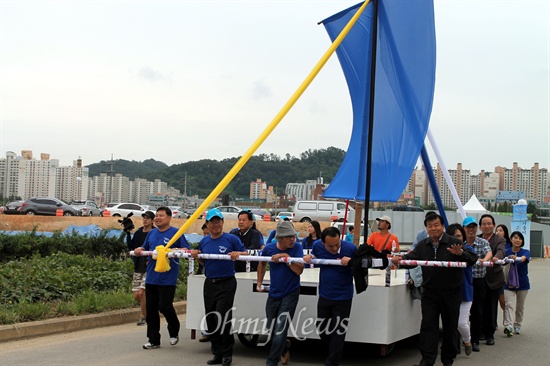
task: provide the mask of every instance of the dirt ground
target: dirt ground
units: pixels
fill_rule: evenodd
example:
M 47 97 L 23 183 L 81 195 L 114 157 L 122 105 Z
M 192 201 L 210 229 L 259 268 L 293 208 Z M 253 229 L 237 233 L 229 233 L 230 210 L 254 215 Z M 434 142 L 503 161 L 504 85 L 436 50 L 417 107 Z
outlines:
M 72 225 L 82 226 L 91 225 L 96 225 L 103 229 L 120 229 L 121 227 L 117 218 L 93 217 L 70 217 L 11 215 L 0 215 L 0 231 L 29 231 L 36 227 L 38 231 L 45 231 L 52 232 L 57 230 L 61 231 Z M 263 235 L 267 236 L 270 230 L 276 229 L 276 222 L 269 222 L 257 221 L 257 228 L 261 231 Z M 202 233 L 201 228 L 205 220 L 199 219 L 192 224 L 186 233 Z M 305 223 L 294 223 L 294 226 L 300 237 L 307 236 Z M 228 232 L 233 228 L 237 227 L 237 220 L 226 220 L 224 227 L 224 231 Z M 172 219 L 172 225 L 178 228 L 184 224 L 187 219 Z M 141 218 L 132 218 L 136 227 L 142 226 Z M 322 229 L 330 225 L 328 223 L 321 223 Z

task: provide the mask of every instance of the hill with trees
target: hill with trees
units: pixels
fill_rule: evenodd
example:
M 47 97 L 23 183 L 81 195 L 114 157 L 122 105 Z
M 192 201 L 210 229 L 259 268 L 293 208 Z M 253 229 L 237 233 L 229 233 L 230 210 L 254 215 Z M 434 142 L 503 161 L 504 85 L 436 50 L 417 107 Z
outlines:
M 249 197 L 250 182 L 260 178 L 270 186 L 274 186 L 278 194 L 283 193 L 287 183 L 295 182 L 300 183 L 322 176 L 325 182 L 330 182 L 336 173 L 345 155 L 345 151 L 335 147 L 329 147 L 325 149 L 308 150 L 300 154 L 298 158 L 287 154 L 283 157 L 273 154 L 263 154 L 252 156 L 248 162 L 224 191 L 235 197 Z M 183 192 L 185 183 L 185 176 L 187 172 L 187 194 L 203 197 L 208 195 L 241 157 L 232 157 L 220 161 L 207 159 L 168 166 L 161 162 L 151 159 L 141 162 L 122 160 L 115 160 L 113 170 L 132 179 L 136 177 L 144 178 L 149 180 L 160 179 Z M 102 162 L 89 165 L 91 176 L 107 173 L 110 169 L 110 161 Z
M 114 174 L 120 174 L 132 180 L 136 178 L 142 178 L 146 175 L 152 173 L 162 170 L 168 167 L 168 165 L 162 162 L 152 159 L 148 159 L 141 162 L 134 160 L 130 161 L 122 159 L 110 161 L 102 161 L 88 165 L 90 177 L 94 176 L 98 176 L 102 173 L 110 174 L 111 170 L 111 164 L 113 164 L 113 170 Z

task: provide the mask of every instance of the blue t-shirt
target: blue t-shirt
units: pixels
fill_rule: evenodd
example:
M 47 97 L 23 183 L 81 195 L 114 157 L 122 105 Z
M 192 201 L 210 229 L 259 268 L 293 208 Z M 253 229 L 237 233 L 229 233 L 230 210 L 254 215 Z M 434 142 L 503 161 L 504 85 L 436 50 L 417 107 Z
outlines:
M 353 296 L 353 275 L 352 268 L 349 264 L 346 266 L 324 265 L 320 265 L 319 294 L 319 296 L 329 300 L 350 300 Z M 346 256 L 347 257 L 353 258 L 357 251 L 357 247 L 353 244 L 346 241 L 341 241 L 341 246 L 337 254 L 333 254 L 327 251 L 321 240 L 315 242 L 313 246 L 312 255 L 319 259 L 340 259 Z
M 246 252 L 246 248 L 237 236 L 226 233 L 222 233 L 221 237 L 213 238 L 209 235 L 202 238 L 197 249 L 202 253 L 207 254 L 222 254 L 226 255 L 233 251 L 240 252 Z M 229 260 L 225 260 L 203 259 L 206 278 L 220 278 L 231 277 L 235 275 L 235 265 L 233 261 Z
M 463 280 L 462 295 L 463 293 L 462 300 L 464 302 L 469 302 L 473 301 L 473 277 L 472 266 L 468 266 L 463 269 Z M 463 248 L 468 249 L 474 253 L 474 248 L 466 243 L 463 244 Z
M 293 272 L 290 268 L 287 263 L 270 262 L 270 287 L 269 296 L 275 298 L 279 299 L 284 297 L 298 289 L 300 286 L 300 276 Z M 277 247 L 277 243 L 272 243 L 265 246 L 262 252 L 262 256 L 272 257 L 274 255 L 282 253 L 287 253 L 290 257 L 297 258 L 303 258 L 303 251 L 302 247 L 299 243 L 295 243 L 293 247 L 285 250 L 281 250 Z
M 530 251 L 526 249 L 521 248 L 517 254 L 512 251 L 512 247 L 511 247 L 506 250 L 506 256 L 515 255 L 519 257 L 525 256 L 528 259 L 524 262 L 514 262 L 517 268 L 519 280 L 519 288 L 508 288 L 507 284 L 503 287 L 508 290 L 514 291 L 523 290 L 530 290 L 530 284 L 528 276 L 528 264 L 530 260 Z
M 157 272 L 154 270 L 156 265 L 156 261 L 151 256 L 148 260 L 146 276 L 146 284 L 172 286 L 176 286 L 179 270 L 179 258 L 169 258 L 170 270 L 166 272 Z M 153 251 L 157 246 L 161 245 L 165 246 L 177 232 L 177 228 L 170 226 L 167 230 L 162 232 L 157 228 L 155 228 L 149 232 L 142 247 L 148 251 Z M 184 235 L 181 235 L 169 248 L 185 248 L 189 249 L 190 247 Z

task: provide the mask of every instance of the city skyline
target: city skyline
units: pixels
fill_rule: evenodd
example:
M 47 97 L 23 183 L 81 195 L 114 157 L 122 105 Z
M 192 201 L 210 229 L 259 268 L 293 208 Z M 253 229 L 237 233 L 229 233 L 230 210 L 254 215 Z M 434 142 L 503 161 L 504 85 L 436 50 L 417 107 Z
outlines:
M 0 5 L 0 105 L 0 156 L 17 149 L 23 140 L 27 149 L 49 153 L 65 164 L 80 156 L 88 162 L 116 158 L 141 161 L 151 158 L 168 164 L 205 159 L 219 160 L 244 154 L 282 107 L 331 44 L 326 32 L 317 22 L 355 4 L 358 0 L 273 2 L 263 1 L 176 1 L 166 2 L 4 2 Z M 520 6 L 507 0 L 478 0 L 473 9 L 470 2 L 434 0 L 437 49 L 436 85 L 430 128 L 447 166 L 461 162 L 472 170 L 493 169 L 500 161 L 515 162 L 524 168 L 536 161 L 543 167 L 550 166 L 550 1 L 523 0 Z M 333 55 L 313 83 L 256 153 L 298 156 L 304 150 L 335 146 L 347 151 L 352 125 L 351 101 L 337 58 Z M 432 166 L 438 163 L 427 144 Z
M 447 170 L 453 170 L 460 164 L 462 164 L 462 170 L 470 170 L 472 174 L 479 174 L 482 170 L 485 172 L 494 172 L 496 167 L 501 167 L 509 169 L 516 163 L 520 167 L 523 169 L 531 169 L 534 165 L 538 163 L 541 169 L 550 169 L 550 166 L 541 165 L 540 161 L 527 162 L 524 164 L 516 160 L 510 162 L 507 164 L 497 164 L 491 168 L 482 168 L 478 171 L 470 169 L 468 165 L 461 161 L 452 164 L 446 163 Z M 74 161 L 81 159 L 85 168 L 92 164 L 96 164 L 110 161 L 110 159 L 105 159 L 95 162 L 88 162 L 83 156 L 79 155 L 69 162 L 65 162 L 47 152 L 41 152 L 37 153 L 35 150 L 25 148 L 17 151 L 11 151 L 22 157 L 21 151 L 31 151 L 33 159 L 40 160 L 40 154 L 46 154 L 51 160 L 58 160 L 60 166 L 65 166 L 72 165 Z M 168 164 L 164 161 L 152 158 L 148 158 L 141 160 L 134 159 L 130 157 L 124 158 L 122 157 L 118 158 L 113 156 L 113 161 L 122 160 L 142 162 L 145 160 L 152 159 L 168 165 L 168 166 L 182 164 L 194 161 L 196 160 L 183 161 L 172 164 Z M 432 163 L 432 169 L 436 169 L 438 164 L 437 160 L 432 159 L 430 162 Z M 422 167 L 422 163 L 420 160 L 415 168 L 420 170 Z M 235 158 L 239 156 L 232 156 L 222 159 L 211 159 L 219 161 L 230 158 Z M 0 159 L 5 158 L 5 153 L 4 156 L 0 156 Z M 282 158 L 285 156 L 278 155 Z M 299 157 L 299 153 L 298 155 L 295 157 Z M 259 155 L 259 153 L 254 155 Z
M 119 198 L 128 197 L 127 201 L 134 201 L 131 197 L 141 200 L 146 199 L 145 190 L 152 194 L 168 194 L 180 197 L 182 193 L 158 179 L 151 182 L 136 177 L 133 181 L 120 173 L 114 174 L 103 173 L 93 176 L 89 175 L 89 168 L 83 165 L 82 159 L 74 160 L 72 166 L 60 166 L 58 159 L 50 159 L 50 154 L 40 153 L 40 159 L 33 158 L 33 151 L 23 150 L 20 157 L 13 153 L 8 153 L 5 159 L 0 157 L 0 191 L 3 197 L 19 196 L 28 198 L 32 196 L 52 196 L 66 201 L 88 199 L 112 201 L 113 193 Z M 550 176 L 548 168 L 542 167 L 536 163 L 528 170 L 514 162 L 511 169 L 499 164 L 494 171 L 482 171 L 472 174 L 471 170 L 458 163 L 455 169 L 447 169 L 461 203 L 467 202 L 474 194 L 486 202 L 496 201 L 499 197 L 516 197 L 518 192 L 523 192 L 523 197 L 531 201 L 550 203 Z M 402 196 L 398 201 L 413 199 L 423 206 L 431 204 L 434 200 L 424 169 L 414 169 L 408 183 L 402 190 Z M 304 184 L 296 180 L 286 183 L 285 194 L 303 198 L 315 190 L 319 195 L 331 183 L 323 184 L 324 179 L 320 176 L 313 180 L 306 180 Z M 442 173 L 442 168 L 439 164 L 432 170 L 444 204 L 450 208 L 457 204 Z M 250 198 L 265 198 L 271 201 L 276 198 L 273 194 L 273 187 L 260 176 L 250 183 Z M 320 191 L 316 191 L 318 185 L 324 186 Z

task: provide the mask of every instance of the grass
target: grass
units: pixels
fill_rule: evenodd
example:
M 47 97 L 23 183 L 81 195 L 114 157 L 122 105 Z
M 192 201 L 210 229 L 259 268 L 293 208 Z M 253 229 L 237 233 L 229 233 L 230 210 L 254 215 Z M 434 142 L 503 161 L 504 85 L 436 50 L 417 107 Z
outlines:
M 50 302 L 40 302 L 32 303 L 26 302 L 9 304 L 6 306 L 0 306 L 0 325 L 3 325 L 56 318 L 66 316 L 93 314 L 110 311 L 137 308 L 138 304 L 135 301 L 131 292 L 122 291 L 100 292 L 96 292 L 88 290 L 69 301 L 64 301 L 58 300 Z M 179 284 L 176 290 L 175 301 L 180 301 L 185 299 L 186 295 L 186 284 Z

